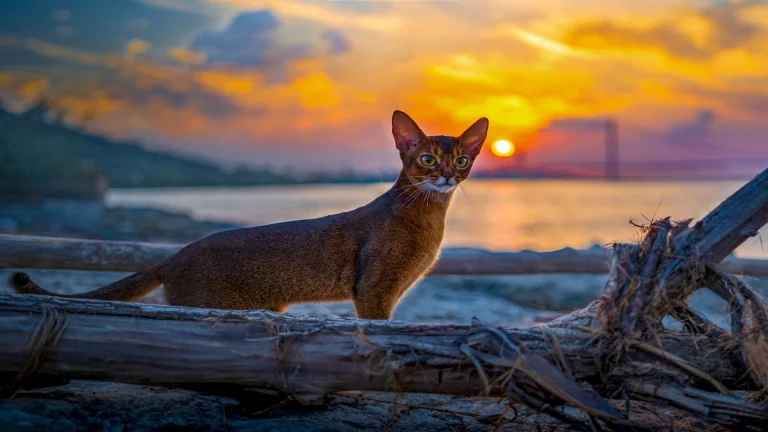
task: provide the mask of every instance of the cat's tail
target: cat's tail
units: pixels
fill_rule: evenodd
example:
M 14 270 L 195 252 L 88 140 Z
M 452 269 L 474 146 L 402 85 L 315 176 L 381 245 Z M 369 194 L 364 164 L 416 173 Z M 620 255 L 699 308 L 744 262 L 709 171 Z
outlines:
M 18 293 L 23 294 L 42 295 L 75 298 L 81 298 L 102 300 L 131 301 L 139 298 L 159 287 L 163 282 L 160 272 L 161 264 L 157 264 L 142 271 L 133 274 L 123 279 L 106 286 L 85 293 L 70 295 L 60 295 L 43 289 L 30 279 L 28 274 L 21 272 L 13 273 L 8 281 L 8 285 Z

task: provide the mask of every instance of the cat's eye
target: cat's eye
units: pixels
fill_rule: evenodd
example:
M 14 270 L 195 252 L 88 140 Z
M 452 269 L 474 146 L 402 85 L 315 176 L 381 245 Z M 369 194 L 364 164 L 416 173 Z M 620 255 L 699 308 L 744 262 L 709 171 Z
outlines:
M 455 165 L 459 168 L 464 168 L 468 165 L 468 161 L 469 162 L 467 157 L 462 156 L 462 157 L 457 158 L 455 161 Z
M 435 165 L 437 161 L 435 157 L 431 155 L 422 155 L 420 159 L 421 163 L 426 167 L 431 167 Z

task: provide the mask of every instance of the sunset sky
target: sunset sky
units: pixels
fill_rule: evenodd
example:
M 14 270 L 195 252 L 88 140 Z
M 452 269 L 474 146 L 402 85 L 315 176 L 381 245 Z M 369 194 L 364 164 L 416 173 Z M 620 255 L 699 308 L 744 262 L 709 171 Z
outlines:
M 509 139 L 527 154 L 529 162 L 566 161 L 602 161 L 602 119 L 610 115 L 618 120 L 623 160 L 768 158 L 768 3 L 762 1 L 664 0 L 461 0 L 457 1 L 203 0 L 3 0 L 0 4 L 0 97 L 16 110 L 43 92 L 60 101 L 76 122 L 88 112 L 97 113 L 89 129 L 115 138 L 140 141 L 151 147 L 201 155 L 227 163 L 272 164 L 310 170 L 336 168 L 374 170 L 396 166 L 399 162 L 389 130 L 392 111 L 399 108 L 410 114 L 427 133 L 457 135 L 482 115 L 490 118 L 490 140 Z M 487 153 L 484 158 L 487 168 L 508 162 Z

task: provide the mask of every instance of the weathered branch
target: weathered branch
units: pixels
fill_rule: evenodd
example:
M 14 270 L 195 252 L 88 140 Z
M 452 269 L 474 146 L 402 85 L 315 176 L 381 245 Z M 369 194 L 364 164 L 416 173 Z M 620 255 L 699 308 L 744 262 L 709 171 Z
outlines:
M 609 382 L 602 381 L 608 346 L 595 343 L 594 334 L 565 327 L 550 327 L 546 333 L 557 335 L 559 350 L 553 352 L 541 328 L 503 330 L 473 326 L 412 324 L 400 322 L 297 317 L 263 311 L 237 312 L 38 296 L 0 295 L 0 372 L 19 372 L 28 349 L 29 336 L 39 329 L 46 309 L 67 315 L 66 327 L 35 370 L 42 374 L 69 378 L 163 385 L 189 383 L 226 384 L 277 389 L 295 395 L 352 390 L 372 390 L 479 395 L 485 392 L 485 385 L 476 363 L 465 354 L 468 348 L 487 376 L 490 394 L 504 394 L 510 381 L 529 395 L 543 391 L 556 401 L 571 403 L 602 419 L 623 422 L 618 413 L 553 367 L 557 355 L 567 362 L 576 381 L 596 383 L 595 390 L 606 398 L 635 376 L 640 367 L 649 379 L 681 386 L 709 388 L 707 383 L 657 355 L 635 349 L 613 372 Z M 668 331 L 659 337 L 665 351 L 732 388 L 749 390 L 743 379 L 738 359 L 704 337 Z
M 413 365 L 420 364 L 421 370 L 411 371 L 410 391 L 436 391 L 435 381 L 416 379 L 425 376 L 435 377 L 443 366 L 464 366 L 464 372 L 457 375 L 458 381 L 444 381 L 454 375 L 446 375 L 439 381 L 447 392 L 462 394 L 479 394 L 483 389 L 479 379 L 466 379 L 474 366 L 459 349 L 475 331 L 468 325 L 432 325 L 390 321 L 373 321 L 344 318 L 301 317 L 264 311 L 238 312 L 135 303 L 113 302 L 40 296 L 0 294 L 0 370 L 17 372 L 19 356 L 30 334 L 39 323 L 43 309 L 50 308 L 70 315 L 68 326 L 47 363 L 41 365 L 40 372 L 68 374 L 72 377 L 111 379 L 124 382 L 174 383 L 196 379 L 253 385 L 268 383 L 291 390 L 274 377 L 277 373 L 276 363 L 300 369 L 296 384 L 301 385 L 302 376 L 327 367 L 329 373 L 311 378 L 317 386 L 327 391 L 346 390 L 383 390 L 391 377 L 371 380 L 366 376 L 380 364 L 366 364 L 365 357 L 382 346 L 401 358 L 402 365 L 413 359 Z M 599 373 L 600 347 L 590 345 L 594 338 L 593 334 L 567 328 L 563 325 L 549 329 L 558 335 L 562 350 L 577 379 L 595 378 Z M 680 338 L 689 339 L 690 335 L 671 332 L 662 336 L 665 348 L 704 371 L 730 383 L 741 380 L 738 368 L 729 355 L 722 359 L 699 355 L 702 350 L 717 350 L 714 346 L 703 345 L 697 348 L 690 343 L 679 343 Z M 511 339 L 520 341 L 532 352 L 550 359 L 554 358 L 542 330 L 536 327 L 527 329 L 504 329 Z M 298 350 L 278 353 L 288 343 Z M 413 352 L 420 353 L 421 359 L 402 356 Z M 470 338 L 469 343 L 484 339 L 486 335 Z M 649 356 L 637 352 L 638 359 L 648 360 Z
M 705 277 L 705 266 L 718 263 L 750 237 L 755 236 L 768 221 L 768 169 L 757 176 L 692 227 L 688 227 L 691 221 L 687 220 L 677 223 L 670 223 L 669 218 L 652 222 L 646 229 L 646 237 L 640 245 L 619 245 L 614 248 L 616 255 L 599 313 L 604 323 L 611 329 L 621 328 L 622 335 L 627 336 L 634 329 L 641 311 L 645 313 L 642 319 L 650 325 L 660 325 L 661 319 L 692 293 L 701 288 Z
M 661 384 L 637 378 L 632 380 L 628 380 L 626 384 L 628 389 L 643 399 L 656 402 L 660 399 L 673 406 L 679 407 L 704 419 L 719 418 L 721 424 L 745 431 L 763 431 L 768 424 L 765 419 L 766 407 L 761 405 L 747 402 L 733 397 L 715 394 L 688 387 L 683 387 L 666 383 Z
M 757 236 L 760 229 L 768 223 L 768 170 L 765 170 L 723 202 L 709 214 L 681 236 L 678 246 L 682 248 L 688 248 L 706 262 L 718 263 L 749 238 Z
M 698 223 L 689 228 L 690 220 L 672 224 L 668 218 L 652 222 L 644 228 L 645 238 L 639 245 L 615 245 L 614 257 L 604 295 L 588 310 L 596 310 L 601 324 L 606 344 L 616 347 L 616 362 L 626 358 L 625 347 L 642 347 L 651 353 L 658 348 L 635 340 L 653 341 L 662 327 L 663 318 L 669 315 L 679 320 L 689 328 L 713 341 L 719 341 L 722 349 L 734 350 L 738 354 L 742 369 L 761 391 L 751 397 L 764 403 L 751 405 L 746 400 L 733 398 L 730 390 L 716 379 L 689 367 L 683 359 L 674 359 L 664 352 L 659 355 L 708 382 L 723 395 L 717 397 L 707 393 L 705 397 L 695 391 L 687 391 L 685 386 L 667 383 L 625 382 L 628 389 L 673 403 L 692 414 L 729 426 L 744 428 L 758 423 L 765 428 L 764 420 L 752 420 L 751 415 L 768 412 L 765 399 L 768 386 L 768 307 L 752 290 L 739 280 L 718 268 L 717 263 L 768 223 L 768 169 L 724 202 Z M 689 295 L 705 286 L 711 289 L 728 302 L 731 322 L 731 333 L 725 332 L 685 305 Z
M 716 264 L 721 262 L 747 239 L 758 235 L 760 229 L 768 223 L 768 168 L 723 202 L 705 217 L 690 228 L 682 229 L 671 237 L 673 244 L 669 254 L 670 258 L 662 265 L 660 273 L 660 292 L 673 298 L 683 298 L 690 294 L 689 288 L 697 289 L 686 268 L 703 263 Z M 667 292 L 668 287 L 677 286 L 678 290 Z
M 170 257 L 185 245 L 173 244 L 91 240 L 11 235 L 0 235 L 0 268 L 35 268 L 132 272 L 141 270 Z M 550 252 L 492 252 L 480 250 L 445 248 L 431 273 L 435 275 L 498 275 L 567 273 L 584 274 L 608 274 L 611 256 L 609 251 L 564 249 Z M 723 268 L 731 273 L 757 277 L 768 276 L 768 260 L 735 258 L 730 256 L 723 264 Z
M 174 244 L 89 240 L 19 235 L 0 235 L 0 268 L 39 268 L 135 272 L 162 261 L 175 254 L 184 245 Z

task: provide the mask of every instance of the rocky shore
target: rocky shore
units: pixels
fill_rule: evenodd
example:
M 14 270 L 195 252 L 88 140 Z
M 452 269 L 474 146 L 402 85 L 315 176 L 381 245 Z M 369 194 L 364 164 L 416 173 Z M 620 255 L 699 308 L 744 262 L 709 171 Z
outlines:
M 167 242 L 189 242 L 199 239 L 215 232 L 239 227 L 232 223 L 196 220 L 185 214 L 149 208 L 109 207 L 101 201 L 87 200 L 51 199 L 33 201 L 16 201 L 0 199 L 0 234 L 19 234 L 92 239 Z

